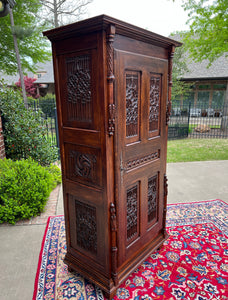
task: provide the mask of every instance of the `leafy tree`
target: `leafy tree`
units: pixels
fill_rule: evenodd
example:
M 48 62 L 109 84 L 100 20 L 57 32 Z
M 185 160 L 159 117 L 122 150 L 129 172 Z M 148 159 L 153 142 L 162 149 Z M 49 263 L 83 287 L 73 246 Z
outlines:
M 183 40 L 185 46 L 194 60 L 199 62 L 205 59 L 209 59 L 209 65 L 215 60 L 219 57 L 228 52 L 228 0 L 214 0 L 213 2 L 210 0 L 182 0 L 182 5 L 185 11 L 188 11 L 189 18 L 187 22 L 190 26 L 190 31 L 185 33 Z
M 200 62 L 206 59 L 209 61 L 208 67 L 215 60 L 223 55 L 228 56 L 228 0 L 214 0 L 213 2 L 210 0 L 182 0 L 184 10 L 189 12 L 188 14 L 189 18 L 187 22 L 190 26 L 190 30 L 183 35 L 183 42 L 185 47 L 189 54 L 195 61 Z M 221 127 L 224 131 L 228 126 L 228 82 L 227 84 L 225 99 L 225 106 L 222 120 Z
M 0 18 L 0 59 L 1 71 L 2 71 L 8 74 L 12 74 L 17 72 L 17 63 L 14 46 L 14 42 L 12 32 L 17 36 L 18 45 L 21 61 L 22 68 L 33 71 L 34 69 L 34 64 L 50 59 L 49 42 L 41 35 L 44 27 L 40 25 L 37 18 L 37 14 L 41 8 L 41 3 L 36 0 L 17 0 L 15 5 L 13 9 L 13 13 L 15 26 L 11 29 L 10 15 Z
M 25 76 L 24 79 L 26 93 L 28 97 L 32 97 L 32 98 L 36 99 L 40 96 L 39 95 L 37 90 L 38 84 L 34 83 L 36 80 L 35 78 L 31 78 L 27 76 Z M 14 84 L 18 87 L 21 87 L 21 81 L 19 78 L 19 81 Z
M 77 21 L 86 13 L 87 5 L 93 1 L 94 0 L 40 0 L 40 3 L 42 3 L 43 7 L 41 18 L 44 18 L 50 25 L 50 27 L 58 27 L 62 25 L 68 24 L 68 23 Z
M 175 48 L 175 52 L 173 61 L 172 80 L 173 83 L 172 88 L 172 99 L 175 100 L 182 98 L 180 97 L 185 97 L 191 91 L 190 84 L 181 80 L 182 75 L 187 72 L 188 72 L 188 66 L 186 60 L 185 54 L 185 50 L 183 46 Z M 177 39 L 177 32 L 176 34 L 172 34 L 175 36 L 174 39 Z

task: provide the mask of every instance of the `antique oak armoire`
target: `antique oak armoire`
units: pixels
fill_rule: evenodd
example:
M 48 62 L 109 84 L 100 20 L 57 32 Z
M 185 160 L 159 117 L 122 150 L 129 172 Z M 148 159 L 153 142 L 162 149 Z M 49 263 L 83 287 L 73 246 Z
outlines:
M 166 167 L 167 125 L 170 113 L 172 60 L 175 47 L 180 45 L 180 43 L 107 16 L 103 15 L 48 31 L 44 33 L 52 42 L 54 68 L 63 179 L 64 206 L 66 229 L 67 251 L 65 261 L 71 270 L 75 270 L 101 288 L 110 300 L 117 288 L 127 277 L 151 252 L 160 247 L 167 237 L 165 228 L 167 188 Z

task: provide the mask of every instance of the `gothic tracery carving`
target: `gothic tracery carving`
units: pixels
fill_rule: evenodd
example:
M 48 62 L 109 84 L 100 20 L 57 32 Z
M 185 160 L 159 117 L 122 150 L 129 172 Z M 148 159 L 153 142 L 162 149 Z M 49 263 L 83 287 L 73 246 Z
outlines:
M 149 118 L 149 131 L 153 131 L 158 129 L 158 124 L 160 109 L 160 83 L 161 85 L 160 77 L 151 75 L 150 82 L 150 99 Z
M 77 244 L 79 247 L 84 249 L 95 254 L 97 253 L 97 234 L 96 213 L 96 208 L 84 203 L 80 202 L 76 200 L 75 202 L 76 214 L 76 226 Z
M 138 230 L 138 188 L 139 187 L 135 186 L 134 187 L 128 190 L 127 191 L 127 238 L 128 242 L 130 240 L 137 234 Z
M 148 180 L 148 223 L 149 223 L 154 219 L 156 218 L 157 210 L 157 199 L 158 195 L 157 186 L 157 182 L 158 178 L 156 174 L 155 176 L 154 176 Z
M 126 74 L 126 135 L 127 137 L 136 136 L 138 133 L 138 119 L 139 95 L 139 91 L 138 80 L 139 78 L 137 73 L 133 74 Z
M 90 55 L 80 55 L 82 56 L 70 57 L 66 58 L 67 74 L 67 89 L 68 95 L 67 99 L 68 107 L 68 115 L 71 120 L 84 121 L 91 121 L 91 101 L 92 97 L 91 92 L 91 80 L 90 59 Z

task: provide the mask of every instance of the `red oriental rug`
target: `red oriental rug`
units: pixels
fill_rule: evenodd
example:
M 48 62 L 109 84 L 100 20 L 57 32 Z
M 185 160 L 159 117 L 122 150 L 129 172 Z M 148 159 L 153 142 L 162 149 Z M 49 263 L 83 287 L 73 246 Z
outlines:
M 228 299 L 228 205 L 219 199 L 210 201 L 168 205 L 167 222 L 167 231 L 170 236 L 161 249 L 155 252 L 120 286 L 114 299 L 123 299 L 146 300 L 162 299 L 177 300 L 181 299 L 188 300 Z M 33 300 L 49 300 L 53 299 L 64 300 L 89 300 L 104 299 L 102 291 L 77 274 L 69 273 L 68 269 L 63 260 L 66 250 L 64 216 L 49 217 L 41 249 L 36 278 Z

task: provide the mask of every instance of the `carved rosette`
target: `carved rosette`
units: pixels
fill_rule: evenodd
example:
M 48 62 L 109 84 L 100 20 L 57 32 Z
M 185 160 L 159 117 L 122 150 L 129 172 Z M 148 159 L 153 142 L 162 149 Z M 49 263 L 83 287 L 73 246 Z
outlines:
M 171 99 L 172 83 L 172 74 L 173 60 L 175 48 L 176 47 L 172 46 L 169 57 L 168 72 L 168 100 L 166 112 L 166 124 L 167 126 L 170 118 L 171 110 Z
M 89 179 L 93 181 L 95 180 L 96 172 L 95 173 L 96 168 L 96 164 L 97 160 L 96 161 L 96 156 L 92 154 L 84 153 L 78 152 L 80 151 L 71 150 L 70 153 L 70 157 L 72 161 L 72 164 L 70 164 L 70 170 L 73 166 L 73 170 L 72 171 L 75 176 L 78 176 L 83 178 L 84 179 Z

